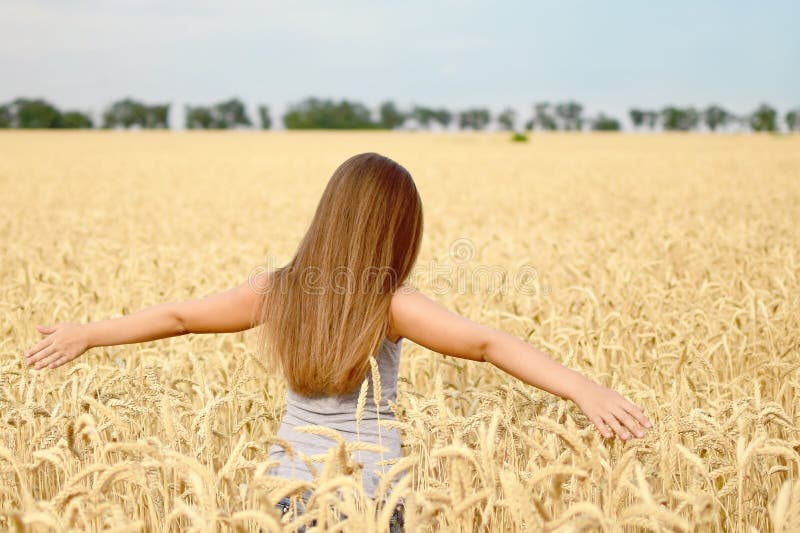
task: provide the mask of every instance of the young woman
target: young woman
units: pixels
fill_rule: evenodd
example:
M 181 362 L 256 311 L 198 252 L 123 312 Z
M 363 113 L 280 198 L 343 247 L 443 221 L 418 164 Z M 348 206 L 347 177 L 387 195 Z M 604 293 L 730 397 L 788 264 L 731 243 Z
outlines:
M 264 358 L 288 378 L 287 410 L 277 435 L 291 443 L 293 449 L 311 455 L 323 452 L 334 444 L 331 440 L 292 430 L 297 425 L 320 424 L 337 430 L 347 441 L 373 442 L 389 450 L 383 454 L 361 452 L 362 478 L 366 494 L 372 494 L 377 484 L 377 460 L 400 457 L 399 433 L 378 425 L 377 420 L 393 417 L 387 401 L 395 401 L 401 341 L 406 339 L 439 353 L 494 365 L 526 383 L 576 403 L 604 437 L 642 437 L 651 424 L 641 408 L 615 392 L 566 367 L 519 338 L 456 315 L 419 292 L 404 285 L 418 256 L 423 226 L 422 203 L 412 177 L 403 166 L 384 156 L 371 152 L 353 156 L 340 165 L 330 178 L 309 228 L 293 259 L 284 267 L 258 274 L 232 289 L 201 299 L 158 305 L 124 317 L 85 324 L 66 323 L 37 327 L 44 337 L 24 355 L 27 363 L 37 369 L 60 367 L 93 347 L 142 342 L 190 333 L 237 332 L 261 325 L 259 342 Z M 273 445 L 269 456 L 280 460 L 277 476 L 311 479 L 305 465 Z M 379 408 L 375 406 L 370 357 L 374 355 L 378 366 L 381 390 Z M 356 410 L 362 383 L 369 383 L 362 419 L 356 424 Z M 392 520 L 403 521 L 400 507 Z

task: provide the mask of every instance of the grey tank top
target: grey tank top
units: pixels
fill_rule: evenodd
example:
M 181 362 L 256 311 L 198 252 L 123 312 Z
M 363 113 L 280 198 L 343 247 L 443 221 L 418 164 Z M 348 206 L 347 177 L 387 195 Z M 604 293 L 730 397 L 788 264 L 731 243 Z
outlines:
M 374 399 L 374 386 L 371 372 L 367 371 L 368 386 L 363 415 L 360 424 L 356 428 L 356 413 L 360 386 L 347 395 L 337 396 L 306 397 L 296 393 L 289 386 L 286 396 L 286 409 L 276 436 L 289 442 L 295 451 L 300 451 L 309 456 L 326 453 L 329 449 L 336 446 L 336 442 L 328 437 L 295 431 L 294 427 L 312 424 L 331 428 L 339 432 L 346 442 L 368 442 L 384 446 L 387 450 L 382 453 L 356 449 L 352 452 L 354 461 L 363 463 L 362 482 L 366 497 L 373 497 L 380 480 L 380 475 L 388 470 L 392 465 L 376 465 L 379 461 L 387 459 L 399 459 L 401 455 L 401 443 L 398 428 L 388 428 L 378 424 L 378 415 Z M 394 344 L 385 337 L 376 355 L 381 385 L 380 420 L 397 420 L 389 405 L 389 401 L 396 402 L 397 394 L 397 384 L 402 338 Z M 274 444 L 269 447 L 269 459 L 280 461 L 279 465 L 269 470 L 268 475 L 311 481 L 313 477 L 300 457 L 296 453 L 292 460 L 281 445 Z M 391 481 L 393 485 L 398 481 L 399 477 Z

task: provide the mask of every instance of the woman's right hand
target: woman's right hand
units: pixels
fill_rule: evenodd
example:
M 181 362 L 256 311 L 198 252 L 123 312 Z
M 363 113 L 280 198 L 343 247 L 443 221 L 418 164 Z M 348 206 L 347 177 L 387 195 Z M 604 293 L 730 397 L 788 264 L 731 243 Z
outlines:
M 598 430 L 606 439 L 613 435 L 612 431 L 625 441 L 633 435 L 640 438 L 644 436 L 645 428 L 652 428 L 652 423 L 644 413 L 642 408 L 634 404 L 617 392 L 587 379 L 588 383 L 579 390 L 572 399 L 588 417 Z
M 45 337 L 24 354 L 27 365 L 33 365 L 34 369 L 55 368 L 75 359 L 84 353 L 90 346 L 85 326 L 77 323 L 61 323 L 50 326 L 37 325 L 37 330 Z

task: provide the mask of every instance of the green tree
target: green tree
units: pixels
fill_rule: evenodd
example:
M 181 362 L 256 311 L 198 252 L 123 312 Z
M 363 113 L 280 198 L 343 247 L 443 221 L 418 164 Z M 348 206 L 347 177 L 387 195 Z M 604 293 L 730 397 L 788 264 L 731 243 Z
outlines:
M 777 131 L 777 111 L 766 103 L 762 103 L 750 116 L 749 125 L 755 131 Z
M 443 129 L 448 129 L 453 119 L 453 113 L 445 108 L 439 108 L 441 109 L 434 110 L 432 116 L 433 120 L 439 124 Z
M 239 127 L 249 127 L 253 125 L 247 113 L 244 103 L 240 100 L 236 98 L 231 99 L 220 102 L 210 107 L 204 106 L 186 106 L 185 121 L 185 125 L 187 129 L 227 129 Z
M 121 127 L 127 129 L 136 126 L 147 129 L 162 128 L 164 129 L 169 128 L 168 117 L 170 104 L 164 104 L 148 105 L 129 97 L 113 102 L 103 114 L 102 128 L 114 128 Z
M 701 112 L 693 107 L 688 107 L 684 109 L 685 116 L 683 126 L 688 130 L 692 130 L 696 129 L 699 125 L 701 120 Z
M 144 106 L 144 122 L 143 127 L 150 129 L 169 129 L 168 118 L 170 104 L 157 104 L 150 106 Z
M 526 124 L 526 129 L 531 130 L 535 128 L 540 130 L 551 131 L 558 129 L 558 124 L 552 112 L 551 105 L 547 102 L 541 102 L 534 104 L 534 115 Z
M 416 121 L 419 126 L 425 129 L 429 129 L 434 123 L 438 124 L 442 129 L 448 129 L 452 122 L 454 117 L 452 112 L 445 108 L 436 109 L 418 105 L 414 105 L 406 116 Z
M 498 115 L 497 120 L 502 130 L 508 131 L 512 131 L 515 129 L 516 117 L 516 111 L 511 108 L 506 108 Z
M 67 111 L 62 114 L 59 127 L 63 128 L 82 129 L 89 129 L 93 128 L 93 120 L 87 115 L 78 111 Z
M 605 115 L 601 111 L 597 117 L 592 120 L 592 129 L 595 131 L 621 131 L 621 126 L 620 122 L 616 119 Z
M 406 119 L 406 115 L 398 109 L 392 101 L 386 101 L 381 104 L 379 108 L 379 120 L 382 127 L 391 130 L 396 128 L 402 126 Z
M 703 111 L 703 118 L 706 124 L 711 131 L 716 131 L 719 127 L 723 127 L 730 121 L 732 116 L 730 112 L 719 106 L 712 104 Z
M 485 108 L 471 108 L 460 112 L 458 115 L 459 122 L 458 123 L 460 129 L 484 130 L 491 120 L 491 115 L 489 110 Z
M 12 116 L 11 111 L 9 105 L 0 105 L 0 128 L 8 128 L 12 127 Z
M 436 114 L 436 110 L 424 106 L 414 105 L 409 113 L 409 117 L 415 120 L 419 125 L 421 127 L 425 129 L 429 129 L 432 123 L 437 120 Z
M 211 108 L 203 106 L 187 106 L 185 108 L 185 125 L 186 129 L 214 129 L 220 127 L 214 117 Z
M 658 123 L 659 119 L 659 112 L 652 110 L 643 111 L 643 120 L 645 124 L 651 131 L 655 129 Z
M 661 114 L 664 130 L 679 130 L 682 119 L 682 111 L 680 108 L 673 106 L 668 106 L 661 109 Z
M 661 114 L 663 126 L 665 130 L 676 131 L 686 131 L 694 129 L 699 122 L 700 116 L 698 112 L 693 107 L 683 108 L 670 105 L 663 108 Z
M 264 105 L 260 105 L 258 108 L 258 112 L 260 121 L 261 129 L 264 130 L 268 130 L 271 128 L 272 122 L 270 115 L 268 106 Z
M 91 119 L 88 115 L 78 111 L 68 111 L 63 113 L 50 103 L 42 99 L 17 98 L 10 103 L 0 107 L 0 128 L 92 128 L 93 124 Z
M 338 102 L 328 99 L 321 99 L 310 97 L 296 104 L 291 105 L 283 117 L 284 124 L 287 129 L 373 129 L 380 128 L 380 124 L 373 121 L 370 110 L 364 105 L 360 103 L 346 100 L 342 100 Z
M 577 102 L 569 101 L 560 103 L 555 106 L 555 115 L 559 118 L 561 129 L 569 131 L 577 131 L 582 129 L 583 124 L 583 120 L 582 116 L 583 106 Z
M 800 131 L 800 109 L 795 109 L 787 112 L 785 116 L 785 120 L 788 131 Z
M 235 128 L 239 126 L 248 127 L 253 125 L 247 113 L 244 103 L 237 98 L 233 98 L 217 103 L 213 108 L 212 112 L 217 127 L 222 129 Z
M 36 99 L 18 98 L 11 103 L 9 112 L 11 119 L 10 121 L 14 127 L 23 128 L 55 128 L 59 127 L 61 119 L 61 115 L 57 108 L 48 102 L 42 99 Z
M 144 104 L 128 97 L 113 103 L 103 114 L 103 128 L 116 128 L 121 126 L 126 129 L 136 125 L 145 128 L 147 111 Z
M 629 109 L 629 115 L 632 123 L 635 129 L 639 129 L 644 123 L 645 115 L 645 111 L 638 109 Z

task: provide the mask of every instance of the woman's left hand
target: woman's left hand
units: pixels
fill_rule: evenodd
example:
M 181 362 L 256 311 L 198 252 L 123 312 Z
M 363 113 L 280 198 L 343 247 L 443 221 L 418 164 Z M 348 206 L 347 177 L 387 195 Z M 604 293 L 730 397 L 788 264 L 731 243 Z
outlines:
M 617 392 L 594 382 L 590 382 L 580 390 L 573 400 L 588 417 L 602 435 L 607 438 L 611 437 L 614 433 L 622 439 L 627 440 L 633 435 L 640 438 L 644 437 L 645 429 L 652 427 L 652 423 L 642 408 L 628 400 Z
M 24 354 L 25 360 L 28 365 L 33 365 L 34 369 L 55 368 L 75 359 L 81 355 L 90 348 L 84 325 L 75 323 L 61 323 L 50 326 L 36 326 L 38 331 L 45 337 Z

